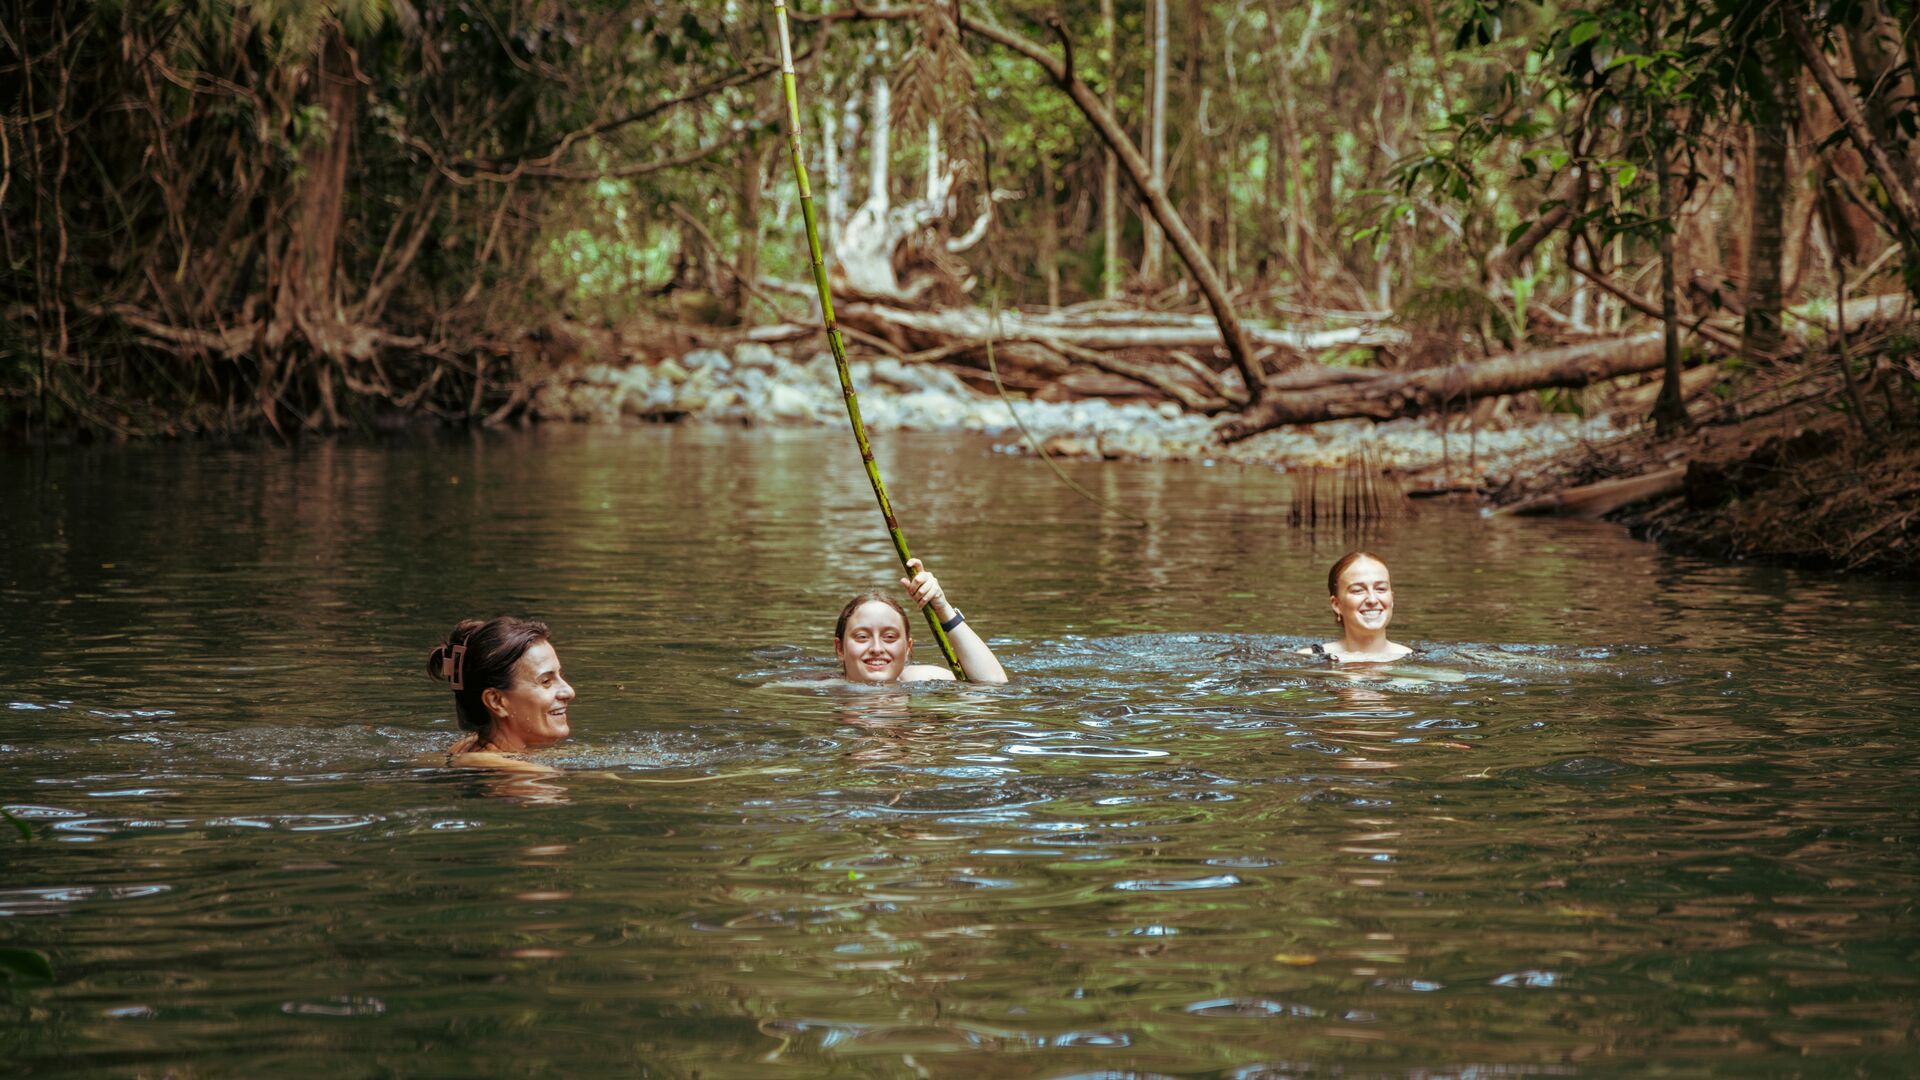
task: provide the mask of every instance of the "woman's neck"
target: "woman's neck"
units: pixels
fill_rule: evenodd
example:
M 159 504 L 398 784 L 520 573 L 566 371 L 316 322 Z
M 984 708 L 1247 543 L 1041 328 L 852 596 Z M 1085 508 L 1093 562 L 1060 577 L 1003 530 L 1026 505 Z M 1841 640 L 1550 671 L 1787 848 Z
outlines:
M 527 744 L 512 731 L 501 731 L 496 729 L 476 738 L 474 751 L 501 753 L 515 753 L 527 750 Z
M 1386 651 L 1389 646 L 1385 628 L 1376 631 L 1356 630 L 1355 628 L 1343 626 L 1341 649 L 1342 653 L 1367 655 Z

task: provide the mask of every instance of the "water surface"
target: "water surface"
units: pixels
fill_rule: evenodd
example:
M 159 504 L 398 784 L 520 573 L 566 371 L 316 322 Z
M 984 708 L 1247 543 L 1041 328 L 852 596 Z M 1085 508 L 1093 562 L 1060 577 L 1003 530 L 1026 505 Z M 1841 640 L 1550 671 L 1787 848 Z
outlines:
M 23 1075 L 513 1075 L 1082 1077 L 1903 1075 L 1914 1069 L 1920 951 L 1915 640 L 1920 587 L 1668 557 L 1606 525 L 1482 519 L 1466 506 L 1436 506 L 1361 530 L 1290 528 L 1290 481 L 1268 470 L 1186 464 L 1070 465 L 1078 481 L 1155 522 L 1143 529 L 1079 500 L 1036 463 L 966 437 L 884 436 L 879 451 L 910 538 L 1016 677 L 1013 686 L 874 691 L 793 682 L 828 668 L 832 615 L 847 595 L 892 581 L 891 552 L 845 434 L 686 427 L 244 450 L 150 446 L 11 458 L 0 493 L 0 803 L 31 826 L 31 841 L 0 833 L 0 945 L 43 951 L 56 977 L 0 982 L 0 1056 Z M 457 617 L 501 610 L 545 617 L 580 695 L 558 777 L 529 781 L 440 767 L 454 730 L 446 691 L 424 677 L 425 652 Z M 1399 591 L 1395 638 L 1421 646 L 1417 662 L 1366 680 L 1341 677 L 1290 653 L 1329 629 L 1324 568 L 1354 543 L 1390 559 Z

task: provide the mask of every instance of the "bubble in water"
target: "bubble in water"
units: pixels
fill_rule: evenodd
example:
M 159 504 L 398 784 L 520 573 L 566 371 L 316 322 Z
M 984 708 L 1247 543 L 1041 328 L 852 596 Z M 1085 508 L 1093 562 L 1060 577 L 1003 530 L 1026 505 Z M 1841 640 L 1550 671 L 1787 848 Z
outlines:
M 1143 879 L 1117 882 L 1112 888 L 1123 891 L 1187 891 L 1233 887 L 1244 883 L 1236 874 L 1223 874 L 1198 879 L 1178 880 Z
M 1250 1018 L 1273 1018 L 1284 1017 L 1309 1018 L 1319 1015 L 1319 1011 L 1304 1005 L 1285 1003 L 1259 998 L 1223 998 L 1186 1005 L 1185 1012 L 1195 1015 L 1217 1017 Z

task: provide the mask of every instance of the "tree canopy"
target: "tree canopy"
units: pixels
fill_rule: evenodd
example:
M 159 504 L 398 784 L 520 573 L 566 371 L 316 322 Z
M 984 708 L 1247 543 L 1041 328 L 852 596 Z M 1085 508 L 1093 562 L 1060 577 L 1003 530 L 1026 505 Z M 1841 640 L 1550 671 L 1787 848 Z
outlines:
M 924 203 L 901 246 L 883 248 L 903 290 L 920 277 L 942 303 L 978 302 L 985 281 L 1006 305 L 1068 304 L 1101 297 L 1111 271 L 1139 306 L 1199 304 L 1287 324 L 1334 312 L 1392 312 L 1437 354 L 1503 352 L 1542 332 L 1599 334 L 1664 303 L 1683 321 L 1730 313 L 1746 320 L 1748 352 L 1777 351 L 1781 306 L 1819 292 L 1838 270 L 1896 275 L 1920 293 L 1915 5 L 1909 0 L 1556 3 L 1237 0 L 864 6 L 798 7 L 800 76 L 829 249 L 861 240 L 857 209 Z M 315 5 L 266 0 L 19 5 L 0 28 L 5 81 L 0 272 L 0 428 L 144 433 L 344 428 L 396 410 L 475 420 L 511 416 L 554 354 L 559 326 L 776 321 L 806 271 L 781 161 L 771 8 L 735 0 L 617 4 L 594 0 L 353 0 Z M 1101 227 L 1108 154 L 1140 152 L 1145 183 L 1119 187 L 1117 249 Z M 1142 268 L 1149 233 L 1167 226 L 1186 263 Z M 1166 100 L 1165 171 L 1152 176 L 1150 102 Z M 1287 366 L 1235 356 L 1244 383 Z M 1171 7 L 1163 41 L 1152 33 L 1154 3 Z M 1114 122 L 1103 130 L 1068 79 Z

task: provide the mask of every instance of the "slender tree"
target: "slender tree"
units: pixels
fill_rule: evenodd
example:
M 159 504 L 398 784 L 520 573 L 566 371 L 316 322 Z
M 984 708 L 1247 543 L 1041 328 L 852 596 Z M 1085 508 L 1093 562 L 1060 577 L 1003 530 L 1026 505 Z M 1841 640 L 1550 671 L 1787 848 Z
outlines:
M 1118 171 L 1119 167 L 1117 156 L 1111 147 L 1105 147 L 1102 156 L 1103 165 L 1101 197 L 1101 209 L 1103 240 L 1102 271 L 1102 296 L 1110 300 L 1119 296 L 1121 283 Z M 1108 112 L 1117 115 L 1118 58 L 1113 0 L 1101 0 L 1101 31 L 1104 48 L 1105 81 L 1104 102 Z
M 1654 144 L 1659 222 L 1657 243 L 1660 261 L 1661 306 L 1664 378 L 1652 415 L 1658 431 L 1664 435 L 1685 428 L 1687 421 L 1686 403 L 1681 392 L 1682 374 L 1678 322 L 1673 220 L 1675 203 L 1671 162 L 1672 144 L 1669 119 L 1663 114 L 1654 119 Z
M 1771 48 L 1768 55 L 1782 82 L 1778 89 L 1768 88 L 1766 98 L 1755 103 L 1751 137 L 1746 299 L 1744 304 L 1742 351 L 1753 358 L 1771 358 L 1779 351 L 1781 335 L 1782 273 L 1785 216 L 1789 200 L 1788 149 L 1791 138 L 1798 67 L 1791 49 Z
M 1166 186 L 1166 124 L 1169 36 L 1167 17 L 1167 0 L 1149 0 L 1152 21 L 1151 38 L 1152 58 L 1149 81 L 1149 101 L 1147 141 L 1150 185 L 1164 193 Z M 1141 275 L 1150 287 L 1156 285 L 1162 273 L 1163 233 L 1155 217 L 1150 212 L 1143 215 L 1145 228 Z
M 1835 111 L 1847 136 L 1859 151 L 1871 173 L 1880 183 L 1887 200 L 1887 208 L 1904 253 L 1904 275 L 1909 291 L 1920 299 L 1920 201 L 1903 185 L 1901 174 L 1878 139 L 1871 133 L 1856 101 L 1827 60 L 1820 44 L 1813 36 L 1805 20 L 1792 3 L 1782 4 L 1782 15 L 1793 43 L 1807 68 Z

